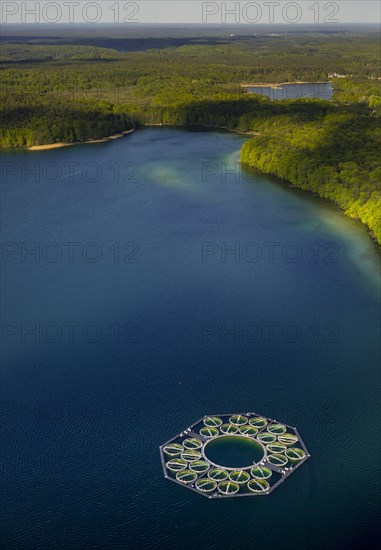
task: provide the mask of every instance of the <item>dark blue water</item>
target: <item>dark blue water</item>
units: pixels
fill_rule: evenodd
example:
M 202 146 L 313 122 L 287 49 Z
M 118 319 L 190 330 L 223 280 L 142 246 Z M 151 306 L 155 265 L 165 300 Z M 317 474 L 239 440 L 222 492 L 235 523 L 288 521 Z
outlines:
M 327 100 L 331 99 L 333 92 L 333 87 L 331 83 L 304 83 L 302 84 L 284 84 L 279 87 L 263 86 L 248 87 L 247 90 L 251 93 L 268 96 L 272 100 L 294 99 L 303 98 L 314 98 Z
M 242 172 L 236 164 L 244 138 L 231 134 L 148 128 L 116 142 L 41 152 L 14 152 L 3 155 L 2 312 L 3 491 L 2 540 L 6 549 L 204 548 L 209 549 L 262 547 L 273 549 L 374 548 L 380 525 L 377 511 L 379 427 L 379 251 L 362 226 L 331 205 L 264 176 Z M 210 501 L 163 478 L 158 446 L 205 414 L 253 411 L 297 427 L 312 457 L 268 497 Z

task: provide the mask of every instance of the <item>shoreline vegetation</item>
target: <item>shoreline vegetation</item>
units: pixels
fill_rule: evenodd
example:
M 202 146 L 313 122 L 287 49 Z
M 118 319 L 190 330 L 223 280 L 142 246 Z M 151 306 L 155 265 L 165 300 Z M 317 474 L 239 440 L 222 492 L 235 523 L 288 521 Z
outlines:
M 259 136 L 261 132 L 251 131 L 241 131 L 237 129 L 233 129 L 228 127 L 219 125 L 203 124 L 192 124 L 186 125 L 182 124 L 162 123 L 146 123 L 140 125 L 141 128 L 148 127 L 176 127 L 189 129 L 197 127 L 200 128 L 222 130 L 242 135 L 255 136 Z
M 289 85 L 297 85 L 320 84 L 333 84 L 333 81 L 296 81 L 292 82 L 272 83 L 257 83 L 259 82 L 251 83 L 242 83 L 239 85 L 243 88 L 259 88 L 266 87 L 274 89 L 280 89 L 284 86 Z
M 131 129 L 112 135 L 98 139 L 72 142 L 58 142 L 50 144 L 29 146 L 22 147 L 26 150 L 34 152 L 52 150 L 66 147 L 82 145 L 97 144 L 104 143 L 125 137 L 125 136 L 134 132 L 140 128 L 151 127 L 182 127 L 186 128 L 186 126 L 167 123 L 151 123 L 153 124 L 146 123 Z M 259 136 L 261 132 L 249 131 L 242 131 L 231 129 L 225 126 L 205 125 L 199 124 L 197 127 L 209 129 L 213 129 L 222 130 L 235 133 L 240 135 L 255 136 Z M 192 129 L 192 126 L 188 127 Z
M 96 144 L 108 142 L 121 138 L 130 133 L 134 132 L 137 128 L 133 128 L 125 131 L 98 139 L 81 141 L 69 142 L 58 142 L 50 144 L 29 146 L 25 147 L 26 150 L 31 151 L 43 151 L 73 146 L 78 145 L 92 144 Z
M 1 46 L 0 61 L 3 85 L 0 89 L 2 126 L 0 132 L 0 147 L 11 148 L 26 147 L 28 151 L 43 151 L 80 144 L 102 143 L 121 137 L 137 128 L 147 126 L 199 127 L 234 132 L 248 137 L 241 150 L 241 162 L 262 172 L 276 176 L 291 185 L 311 192 L 338 205 L 346 215 L 361 220 L 381 243 L 381 227 L 379 217 L 381 205 L 379 150 L 381 146 L 381 83 L 379 79 L 379 43 L 377 34 L 320 35 L 298 33 L 277 36 L 238 37 L 227 44 L 226 38 L 184 39 L 181 43 L 154 42 L 144 37 L 138 51 L 122 50 L 131 44 L 128 39 L 122 41 L 120 50 L 118 40 L 94 40 L 94 45 L 82 45 L 81 39 L 57 44 L 7 43 Z M 332 84 L 335 92 L 329 101 L 316 98 L 282 99 L 275 102 L 263 95 L 248 92 L 247 88 L 279 87 L 305 83 Z
M 67 142 L 58 142 L 50 144 L 46 144 L 21 147 L 28 151 L 44 151 L 57 149 L 66 147 L 82 145 L 96 144 L 108 142 L 125 137 L 125 136 L 134 132 L 140 128 L 151 127 L 182 127 L 186 128 L 188 127 L 181 124 L 161 123 L 146 123 L 131 129 L 115 134 L 98 139 L 81 141 Z M 198 124 L 200 125 L 190 125 L 189 128 L 196 127 L 211 129 L 223 130 L 241 135 L 254 136 L 259 136 L 261 132 L 249 131 L 241 131 L 224 126 L 208 125 Z

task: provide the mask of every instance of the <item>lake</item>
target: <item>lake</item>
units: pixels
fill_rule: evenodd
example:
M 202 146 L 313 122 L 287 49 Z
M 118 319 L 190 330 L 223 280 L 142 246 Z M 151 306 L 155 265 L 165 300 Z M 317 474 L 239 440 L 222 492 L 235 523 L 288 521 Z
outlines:
M 379 475 L 378 448 L 380 421 L 379 398 L 379 250 L 360 223 L 345 217 L 335 206 L 259 173 L 239 168 L 239 151 L 246 138 L 230 133 L 148 127 L 117 141 L 38 152 L 14 151 L 4 153 L 2 187 L 2 301 L 3 499 L 2 540 L 6 549 L 173 548 L 228 549 L 232 548 L 335 549 L 373 547 L 381 525 L 376 507 Z M 205 414 L 231 413 L 253 411 L 297 427 L 312 457 L 268 497 L 209 500 L 163 478 L 158 447 Z
M 287 84 L 282 84 L 277 87 L 262 85 L 249 87 L 245 87 L 248 92 L 260 95 L 264 95 L 268 97 L 272 100 L 295 99 L 302 98 L 315 98 L 319 99 L 330 100 L 333 94 L 333 87 L 331 83 L 327 82 L 328 83 L 303 83 L 297 84 L 293 83 Z

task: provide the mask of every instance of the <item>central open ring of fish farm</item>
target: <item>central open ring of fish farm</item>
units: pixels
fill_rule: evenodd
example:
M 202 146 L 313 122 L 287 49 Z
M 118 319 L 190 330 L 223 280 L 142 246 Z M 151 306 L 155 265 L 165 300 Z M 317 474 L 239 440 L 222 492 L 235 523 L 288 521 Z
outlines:
M 259 415 L 255 413 L 237 413 L 206 416 L 196 422 L 160 447 L 161 460 L 165 477 L 187 488 L 210 498 L 265 495 L 270 493 L 310 456 L 296 428 Z

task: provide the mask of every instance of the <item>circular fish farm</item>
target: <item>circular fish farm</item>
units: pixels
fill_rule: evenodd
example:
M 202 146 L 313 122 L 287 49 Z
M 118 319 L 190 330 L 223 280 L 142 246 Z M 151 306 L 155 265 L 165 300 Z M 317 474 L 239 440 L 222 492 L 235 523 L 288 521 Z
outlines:
M 253 413 L 236 413 L 205 416 L 159 447 L 164 476 L 173 482 L 208 498 L 229 498 L 247 496 L 268 495 L 310 456 L 296 428 L 269 418 Z

